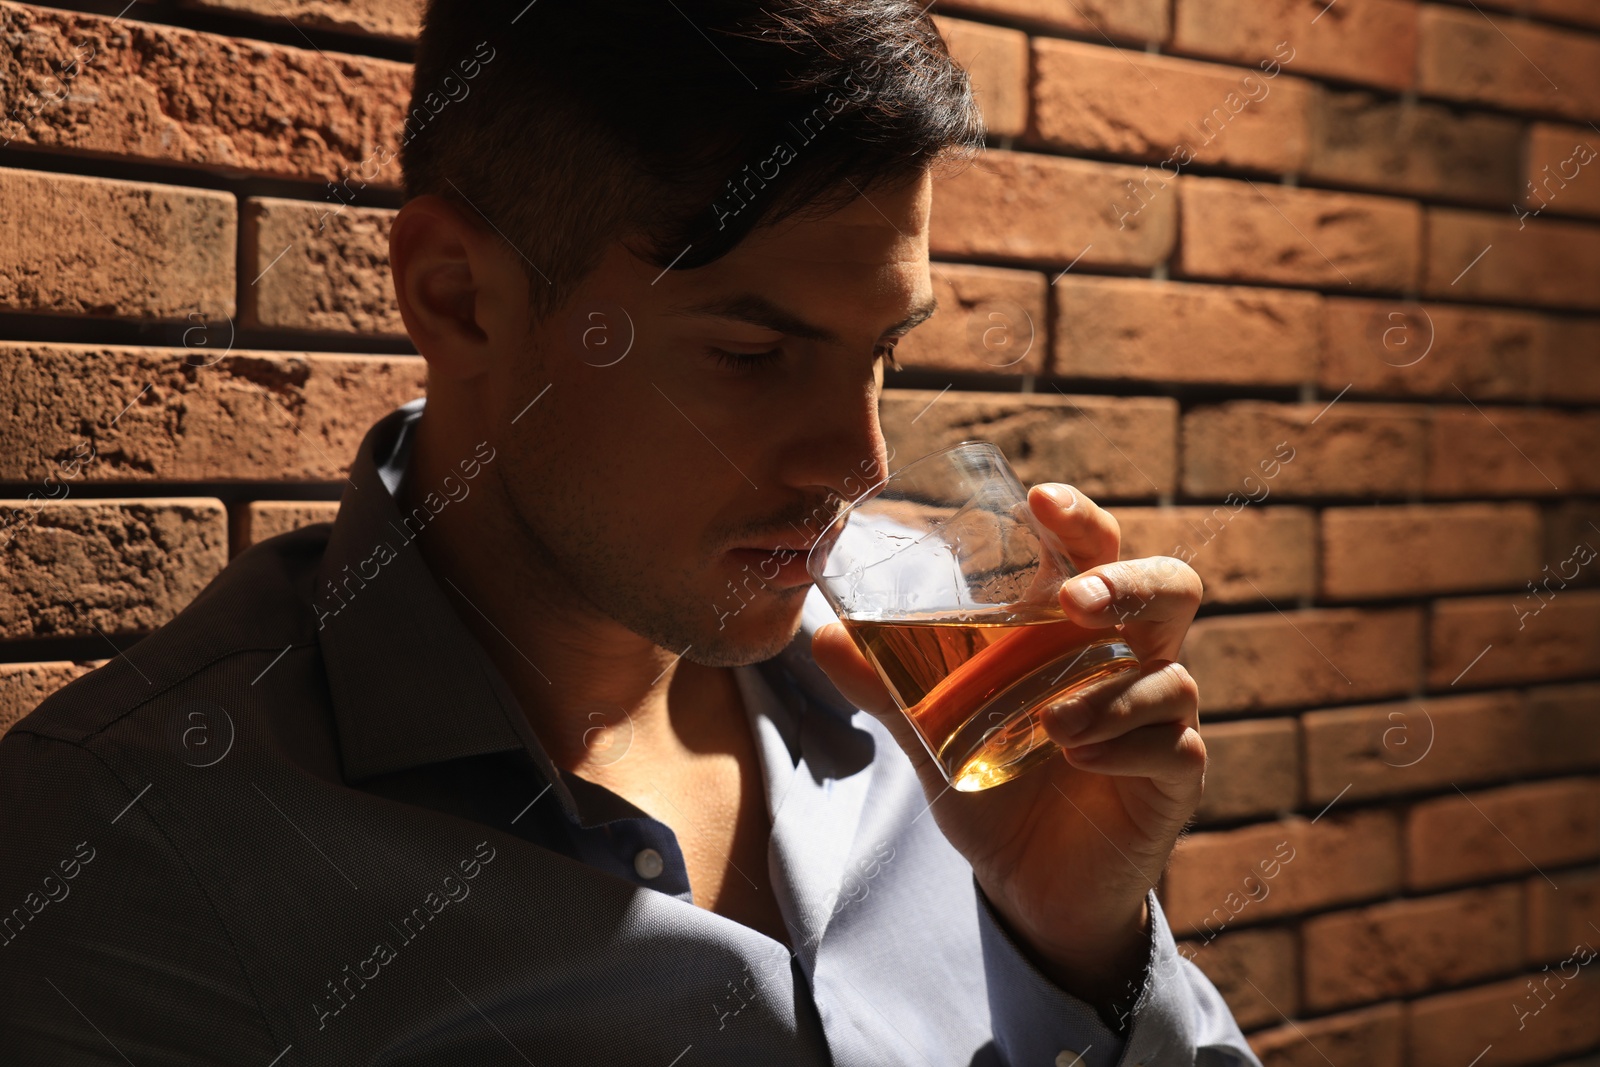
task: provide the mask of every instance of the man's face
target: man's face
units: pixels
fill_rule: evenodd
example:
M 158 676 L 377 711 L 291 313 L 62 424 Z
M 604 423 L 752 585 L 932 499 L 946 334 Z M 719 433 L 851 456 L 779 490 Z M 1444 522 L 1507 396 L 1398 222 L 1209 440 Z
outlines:
M 615 245 L 568 305 L 538 325 L 529 354 L 500 362 L 495 376 L 502 455 L 494 464 L 532 550 L 567 583 L 567 594 L 667 649 L 708 665 L 746 664 L 769 658 L 793 638 L 809 583 L 804 552 L 841 505 L 886 475 L 888 457 L 876 414 L 886 349 L 929 312 L 932 298 L 926 242 L 932 181 L 926 176 L 905 188 L 857 199 L 831 216 L 757 231 L 719 261 L 695 270 L 661 272 Z

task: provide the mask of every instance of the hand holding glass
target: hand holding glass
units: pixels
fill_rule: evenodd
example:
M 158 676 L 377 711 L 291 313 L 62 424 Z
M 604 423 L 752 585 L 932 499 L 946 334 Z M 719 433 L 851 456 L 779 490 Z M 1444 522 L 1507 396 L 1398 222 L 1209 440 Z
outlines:
M 858 498 L 823 532 L 809 554 L 806 567 L 863 655 L 871 663 L 948 782 L 959 791 L 978 791 L 1012 780 L 1056 752 L 1040 718 L 1043 711 L 1140 664 L 1119 631 L 1082 628 L 1067 618 L 1058 600 L 1062 583 L 1077 574 L 1053 534 L 1037 522 L 1024 489 L 997 446 L 985 441 L 962 441 L 908 464 Z

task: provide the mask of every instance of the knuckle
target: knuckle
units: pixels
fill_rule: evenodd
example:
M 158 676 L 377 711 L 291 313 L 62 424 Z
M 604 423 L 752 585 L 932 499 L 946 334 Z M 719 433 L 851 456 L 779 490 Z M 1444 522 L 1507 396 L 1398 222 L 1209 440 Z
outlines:
M 1164 556 L 1158 557 L 1160 574 L 1171 590 L 1186 602 L 1198 607 L 1203 594 L 1203 582 L 1198 573 L 1186 562 L 1175 557 Z
M 1118 601 L 1133 604 L 1143 604 L 1148 598 L 1152 584 L 1145 568 L 1139 560 L 1126 560 L 1106 564 L 1099 570 L 1112 589 L 1113 595 Z
M 1104 704 L 1099 718 L 1104 719 L 1126 720 L 1132 718 L 1138 705 L 1143 702 L 1138 688 L 1130 687 L 1118 693 Z
M 1099 568 L 1099 572 L 1120 592 L 1130 591 L 1140 583 L 1141 575 L 1140 569 L 1135 561 L 1117 561 L 1105 564 Z
M 1149 583 L 1138 561 L 1119 561 L 1105 564 L 1095 570 L 1110 589 L 1112 599 L 1109 608 L 1116 616 L 1119 623 L 1128 621 L 1139 616 L 1152 601 L 1149 591 Z
M 1198 705 L 1199 695 L 1199 685 L 1192 675 L 1183 664 L 1175 661 L 1166 665 L 1163 669 L 1169 676 L 1170 682 L 1174 687 L 1177 696 L 1187 704 Z
M 1102 510 L 1103 520 L 1107 536 L 1111 539 L 1112 543 L 1120 548 L 1122 542 L 1120 524 L 1116 518 L 1111 512 Z
M 1164 598 L 1174 598 L 1190 608 L 1198 608 L 1203 595 L 1204 585 L 1198 573 L 1186 562 L 1171 556 L 1152 556 L 1104 565 L 1102 571 L 1121 594 L 1131 598 L 1148 598 L 1159 594 Z

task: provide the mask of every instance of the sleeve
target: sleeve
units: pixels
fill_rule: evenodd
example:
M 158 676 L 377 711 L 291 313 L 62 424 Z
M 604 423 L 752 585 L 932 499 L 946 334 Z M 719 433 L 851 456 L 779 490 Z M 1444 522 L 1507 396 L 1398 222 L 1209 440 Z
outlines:
M 1151 918 L 1150 954 L 1125 1037 L 1110 1029 L 1090 1005 L 1058 987 L 1023 954 L 974 877 L 973 885 L 978 901 L 980 939 L 995 1043 L 1008 1067 L 1221 1067 L 1262 1067 L 1217 989 L 1197 967 L 1180 954 L 1154 890 L 1147 897 Z
M 14 728 L 0 740 L 0 910 L 0 1063 L 194 1067 L 222 1062 L 268 1064 L 289 1044 L 273 1036 L 220 920 L 188 866 L 150 814 L 165 805 L 160 784 L 124 782 L 91 752 L 73 743 Z M 299 1060 L 291 1053 L 279 1067 Z

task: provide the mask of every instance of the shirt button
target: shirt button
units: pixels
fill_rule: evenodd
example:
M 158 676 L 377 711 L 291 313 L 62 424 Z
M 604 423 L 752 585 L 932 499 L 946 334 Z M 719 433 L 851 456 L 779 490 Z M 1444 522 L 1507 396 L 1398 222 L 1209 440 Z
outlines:
M 664 861 L 659 852 L 651 848 L 644 848 L 637 853 L 634 859 L 634 867 L 637 874 L 644 879 L 653 879 L 661 874 L 664 869 Z
M 1081 1067 L 1084 1061 L 1080 1053 L 1071 1050 L 1063 1049 L 1057 1055 L 1054 1061 L 1055 1067 Z

